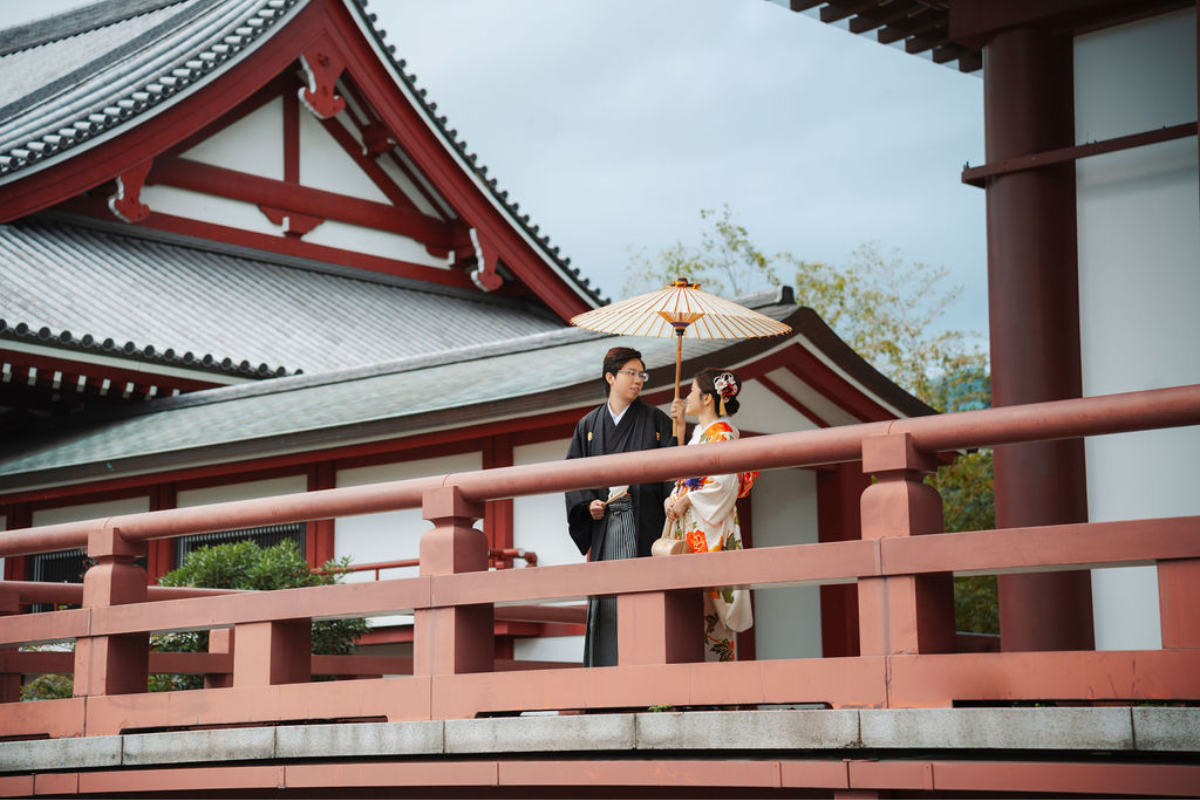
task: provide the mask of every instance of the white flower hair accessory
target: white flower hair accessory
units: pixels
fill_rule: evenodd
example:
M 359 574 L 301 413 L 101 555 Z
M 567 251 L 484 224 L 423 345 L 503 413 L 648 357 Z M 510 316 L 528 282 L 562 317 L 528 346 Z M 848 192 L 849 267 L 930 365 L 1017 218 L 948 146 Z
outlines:
M 739 388 L 736 377 L 731 372 L 724 372 L 714 378 L 713 383 L 714 387 L 719 395 L 724 399 L 730 398 L 735 396 L 739 393 Z

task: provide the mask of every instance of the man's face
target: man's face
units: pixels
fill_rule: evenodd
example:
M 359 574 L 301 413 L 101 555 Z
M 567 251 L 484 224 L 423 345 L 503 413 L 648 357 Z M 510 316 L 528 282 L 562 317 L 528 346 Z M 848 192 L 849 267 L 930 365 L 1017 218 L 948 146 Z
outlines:
M 610 385 L 610 396 L 617 398 L 629 403 L 637 399 L 644 385 L 643 375 L 645 370 L 643 362 L 639 359 L 632 359 L 623 364 L 617 373 L 607 373 L 606 379 Z

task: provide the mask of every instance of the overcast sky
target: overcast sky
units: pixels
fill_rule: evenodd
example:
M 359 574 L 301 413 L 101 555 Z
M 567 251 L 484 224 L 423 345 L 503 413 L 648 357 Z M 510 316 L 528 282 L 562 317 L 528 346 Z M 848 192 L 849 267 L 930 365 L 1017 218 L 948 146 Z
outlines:
M 843 263 L 865 241 L 950 271 L 964 294 L 947 315 L 947 327 L 985 332 L 987 328 L 984 193 L 960 183 L 962 165 L 982 162 L 982 82 L 978 73 L 968 75 L 761 0 L 373 0 L 368 7 L 439 110 L 520 206 L 606 296 L 619 295 L 630 247 L 654 252 L 676 241 L 699 242 L 699 210 L 728 204 L 761 249 L 790 251 L 804 260 Z M 0 23 L 4 26 L 82 3 L 72 0 L 22 3 L 0 1 Z

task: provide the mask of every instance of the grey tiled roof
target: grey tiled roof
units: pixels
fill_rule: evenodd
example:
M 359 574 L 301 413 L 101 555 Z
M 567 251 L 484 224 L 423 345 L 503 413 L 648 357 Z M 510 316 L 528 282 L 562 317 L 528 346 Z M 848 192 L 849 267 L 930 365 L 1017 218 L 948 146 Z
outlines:
M 675 342 L 671 339 L 616 337 L 571 327 L 553 332 L 322 375 L 307 375 L 221 388 L 153 401 L 61 430 L 15 442 L 0 459 L 0 491 L 66 478 L 79 480 L 159 469 L 182 469 L 196 463 L 266 456 L 274 452 L 320 449 L 528 415 L 600 402 L 603 398 L 598 370 L 606 350 L 619 344 L 640 349 L 651 375 L 646 391 L 669 387 L 674 381 Z M 685 374 L 707 363 L 734 364 L 781 342 L 781 338 L 749 341 L 691 340 L 685 342 Z M 789 293 L 759 310 L 791 324 L 813 312 L 793 305 Z
M 0 181 L 27 169 L 60 160 L 67 152 L 107 138 L 134 119 L 143 119 L 172 99 L 206 83 L 230 64 L 237 63 L 294 8 L 304 4 L 298 0 L 183 0 L 139 16 L 123 19 L 94 29 L 57 31 L 60 38 L 48 41 L 44 27 L 54 28 L 54 21 L 17 28 L 1 37 L 0 71 L 13 70 L 18 79 L 0 113 Z
M 350 275 L 330 274 L 331 266 L 293 260 L 291 265 L 264 261 L 234 247 L 225 252 L 125 235 L 118 222 L 115 233 L 62 223 L 29 220 L 0 227 L 0 341 L 14 339 L 117 357 L 256 376 L 293 372 L 318 373 L 561 329 L 564 323 L 545 312 L 533 310 L 514 300 L 355 271 Z
M 109 0 L 85 9 L 0 32 L 0 71 L 7 79 L 0 86 L 0 186 L 71 156 L 140 122 L 218 77 L 286 24 L 306 0 Z M 353 0 L 349 5 L 365 36 L 374 42 L 402 91 L 414 103 L 447 150 L 541 257 L 592 307 L 608 302 L 539 228 L 499 184 L 437 108 L 384 38 L 385 32 L 375 27 L 376 15 L 366 12 L 366 0 Z

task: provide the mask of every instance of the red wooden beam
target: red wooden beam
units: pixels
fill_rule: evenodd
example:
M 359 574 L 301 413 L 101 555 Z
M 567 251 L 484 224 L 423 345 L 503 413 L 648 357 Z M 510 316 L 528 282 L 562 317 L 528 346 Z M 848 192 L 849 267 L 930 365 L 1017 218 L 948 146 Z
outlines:
M 399 207 L 311 188 L 178 158 L 164 156 L 155 160 L 148 182 L 299 212 L 312 216 L 395 233 L 412 238 L 424 244 L 448 247 L 453 245 L 453 232 L 447 223 L 427 216 L 410 207 Z

